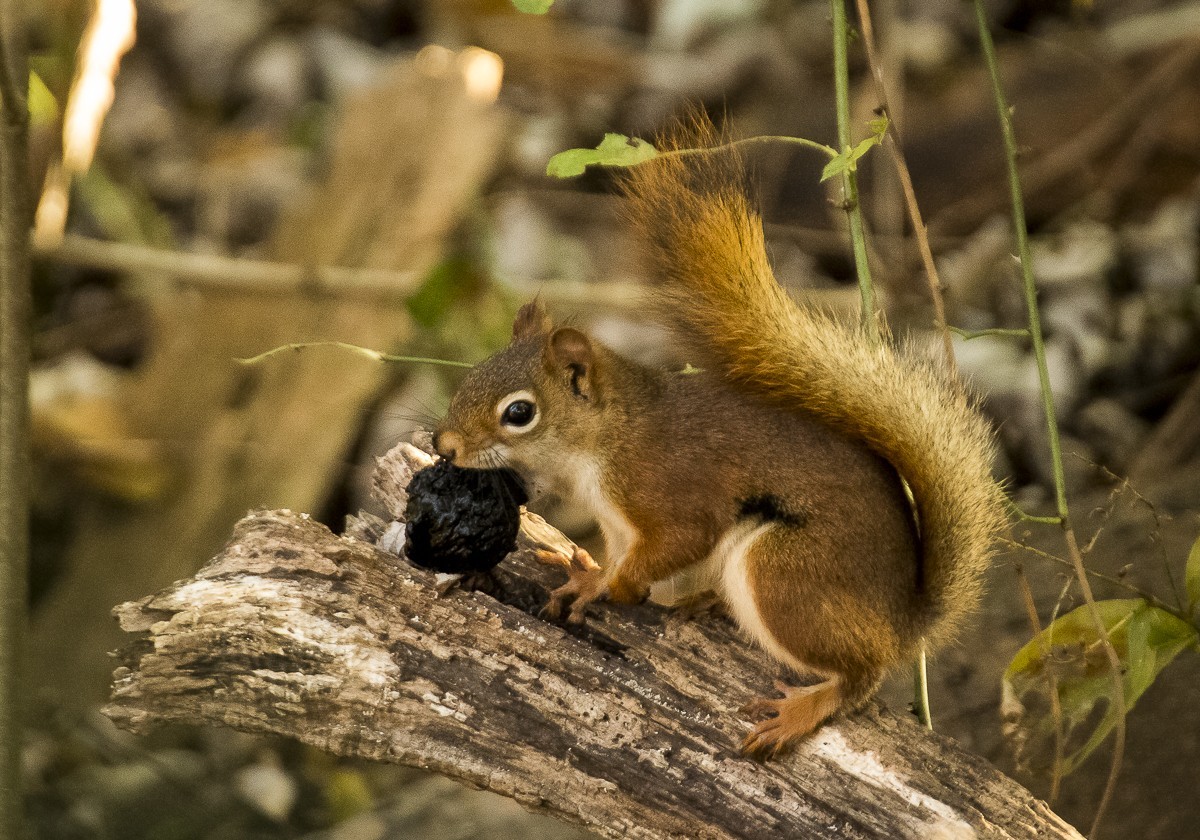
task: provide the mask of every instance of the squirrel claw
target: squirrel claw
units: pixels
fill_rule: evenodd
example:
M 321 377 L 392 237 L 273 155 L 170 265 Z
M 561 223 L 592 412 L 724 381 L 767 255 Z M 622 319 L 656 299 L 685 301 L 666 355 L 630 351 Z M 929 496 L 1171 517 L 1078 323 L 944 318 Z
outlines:
M 777 722 L 777 718 L 772 718 L 758 724 L 746 737 L 742 742 L 741 749 L 742 754 L 750 758 L 760 761 L 767 761 L 778 757 L 789 751 L 792 745 L 789 739 L 780 737 L 782 728 Z
M 814 685 L 802 686 L 789 686 L 777 680 L 774 687 L 785 696 L 775 699 L 757 698 L 742 708 L 742 713 L 756 717 L 766 713 L 772 715 L 756 723 L 743 742 L 740 750 L 748 757 L 763 761 L 773 759 L 785 754 L 836 712 L 840 703 L 839 685 L 835 679 Z
M 746 704 L 739 710 L 741 714 L 756 722 L 752 730 L 744 739 L 741 745 L 741 754 L 759 761 L 767 761 L 777 758 L 789 750 L 792 745 L 792 740 L 789 736 L 783 714 L 787 697 L 792 695 L 794 689 L 777 681 L 774 687 L 786 696 L 782 699 L 757 698 Z
M 789 697 L 801 692 L 802 688 L 790 686 L 780 680 L 775 680 L 774 689 L 785 696 L 781 699 L 775 699 L 760 697 L 754 699 L 744 705 L 738 710 L 740 715 L 752 720 L 769 716 L 779 715 L 780 705 Z
M 669 620 L 673 623 L 680 623 L 707 616 L 722 616 L 729 615 L 726 605 L 721 596 L 712 591 L 706 591 L 689 597 L 672 605 Z
M 551 591 L 549 601 L 539 614 L 543 617 L 557 620 L 561 615 L 564 607 L 569 601 L 570 607 L 567 617 L 567 623 L 576 625 L 584 623 L 586 606 L 607 596 L 607 584 L 604 571 L 585 550 L 576 546 L 568 570 L 568 579 L 566 583 Z

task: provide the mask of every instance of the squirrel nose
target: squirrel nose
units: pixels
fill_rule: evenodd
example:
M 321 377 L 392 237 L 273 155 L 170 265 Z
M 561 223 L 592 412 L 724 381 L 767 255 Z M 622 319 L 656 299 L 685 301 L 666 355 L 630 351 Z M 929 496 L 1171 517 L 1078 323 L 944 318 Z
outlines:
M 462 441 L 461 436 L 454 432 L 450 431 L 436 432 L 433 439 L 434 448 L 440 456 L 453 463 L 458 453 L 462 448 Z

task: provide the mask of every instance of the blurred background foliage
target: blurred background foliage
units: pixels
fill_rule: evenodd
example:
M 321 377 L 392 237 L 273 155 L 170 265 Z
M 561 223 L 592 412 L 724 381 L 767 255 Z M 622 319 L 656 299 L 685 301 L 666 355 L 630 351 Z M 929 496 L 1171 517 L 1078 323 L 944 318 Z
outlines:
M 118 635 L 108 609 L 192 573 L 223 543 L 233 522 L 252 506 L 308 509 L 332 525 L 370 501 L 363 488 L 374 457 L 440 414 L 456 376 L 448 368 L 383 365 L 316 347 L 244 369 L 232 362 L 289 342 L 336 339 L 397 353 L 475 362 L 506 341 L 512 312 L 536 292 L 559 317 L 574 316 L 614 347 L 645 360 L 680 364 L 661 332 L 638 319 L 639 260 L 622 229 L 611 173 L 593 170 L 565 183 L 544 176 L 548 158 L 566 148 L 595 146 L 606 131 L 651 139 L 697 102 L 739 135 L 784 134 L 835 142 L 829 10 L 826 0 L 557 0 L 548 16 L 523 16 L 504 0 L 138 0 L 134 45 L 123 57 L 91 165 L 71 171 L 61 133 L 89 19 L 116 1 L 32 0 L 31 174 L 42 201 L 37 228 L 35 369 L 32 396 L 36 468 L 27 785 L 34 838 L 446 837 L 571 837 L 578 832 L 416 771 L 345 762 L 290 744 L 213 731 L 173 731 L 135 740 L 99 717 Z M 1183 0 L 1078 3 L 987 0 L 1017 124 L 1054 389 L 1063 425 L 1069 485 L 1101 597 L 1129 597 L 1129 588 L 1168 600 L 1200 523 L 1200 143 L 1200 3 Z M 1025 325 L 1008 224 L 1001 147 L 969 8 L 955 0 L 873 1 L 891 102 L 946 287 L 949 323 L 971 330 Z M 1079 605 L 1048 533 L 1019 523 L 995 573 L 979 625 L 934 663 L 933 703 L 939 727 L 1046 795 L 1046 746 L 1019 725 L 1042 681 L 1019 684 L 1025 707 L 1000 706 L 1006 665 L 1039 665 L 1014 568 L 1031 583 L 1043 624 Z M 1106 830 L 1114 836 L 1190 837 L 1196 807 L 1177 794 L 1200 781 L 1200 746 L 1181 734 L 1200 726 L 1200 665 L 1182 655 L 1149 686 L 1130 718 L 1130 750 Z M 843 219 L 814 154 L 765 146 L 750 156 L 777 274 L 794 294 L 848 314 L 858 304 Z M 1019 339 L 985 338 L 956 344 L 961 366 L 996 418 L 1006 450 L 999 472 L 1027 511 L 1046 510 L 1049 469 L 1032 357 Z M 877 277 L 892 329 L 920 344 L 936 339 L 917 256 L 891 170 L 872 152 L 859 162 Z M 1085 826 L 1108 767 L 1093 758 L 1065 781 L 1056 808 Z M 877 101 L 859 48 L 852 50 L 854 122 L 864 140 Z M 574 510 L 555 509 L 552 517 L 583 541 L 592 526 Z M 884 693 L 902 707 L 909 693 L 902 680 Z M 1059 672 L 1071 672 L 1072 647 L 1057 649 Z

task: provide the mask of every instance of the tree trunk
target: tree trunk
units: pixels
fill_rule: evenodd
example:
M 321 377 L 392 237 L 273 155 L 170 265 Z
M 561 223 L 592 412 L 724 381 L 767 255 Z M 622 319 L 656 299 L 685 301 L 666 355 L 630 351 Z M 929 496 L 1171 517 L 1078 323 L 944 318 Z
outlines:
M 29 83 L 25 15 L 20 2 L 0 0 L 0 839 L 15 840 L 21 835 L 22 810 L 20 717 L 25 681 L 23 661 L 27 611 L 27 568 L 29 560 L 29 427 L 28 400 L 32 312 L 28 241 L 31 213 L 28 159 L 28 115 L 26 95 Z

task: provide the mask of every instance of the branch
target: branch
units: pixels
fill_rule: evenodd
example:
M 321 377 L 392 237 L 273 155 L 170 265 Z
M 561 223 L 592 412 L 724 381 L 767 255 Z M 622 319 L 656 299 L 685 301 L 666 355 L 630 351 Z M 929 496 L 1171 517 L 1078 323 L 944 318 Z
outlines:
M 75 234 L 67 234 L 53 245 L 36 245 L 35 256 L 44 261 L 114 272 L 142 274 L 144 280 L 183 283 L 209 290 L 286 295 L 304 293 L 342 298 L 360 298 L 401 303 L 417 290 L 424 277 L 417 272 L 364 267 L 354 268 L 330 265 L 307 265 L 159 248 L 137 244 L 99 240 Z M 564 280 L 540 282 L 510 282 L 518 294 L 532 297 L 535 293 L 545 300 L 565 306 L 588 306 L 621 311 L 638 309 L 642 302 L 641 287 L 631 282 L 598 284 Z
M 735 711 L 754 694 L 768 691 L 777 672 L 717 616 L 687 621 L 653 606 L 599 608 L 585 629 L 567 628 L 535 617 L 547 589 L 562 577 L 547 561 L 565 563 L 573 545 L 538 518 L 526 513 L 519 546 L 497 572 L 492 595 L 459 589 L 439 598 L 431 575 L 372 543 L 395 544 L 403 526 L 353 519 L 349 536 L 338 537 L 303 514 L 270 510 L 242 519 L 226 549 L 193 578 L 115 610 L 123 629 L 140 636 L 122 651 L 107 716 L 139 733 L 165 721 L 227 725 L 243 731 L 284 735 L 331 752 L 428 768 L 617 838 L 752 838 L 826 835 L 832 826 L 844 838 L 1079 838 L 1076 832 L 1024 789 L 957 745 L 875 707 L 823 728 L 786 761 L 764 765 L 742 758 L 736 749 L 749 724 Z M 409 471 L 402 456 L 381 459 L 376 491 L 387 510 L 402 508 Z
M 39 248 L 37 256 L 63 264 L 120 272 L 149 274 L 219 290 L 290 294 L 306 290 L 313 293 L 340 294 L 359 293 L 368 296 L 396 296 L 401 299 L 412 293 L 422 280 L 416 273 L 372 268 L 349 268 L 334 266 L 309 266 L 158 248 L 136 244 L 104 241 L 68 234 L 53 246 Z
M 0 0 L 0 840 L 15 840 L 22 835 L 21 756 L 22 664 L 27 615 L 26 596 L 29 537 L 29 427 L 28 394 L 32 313 L 28 242 L 30 199 L 28 185 L 28 113 L 26 101 L 28 74 L 24 12 L 21 2 Z

